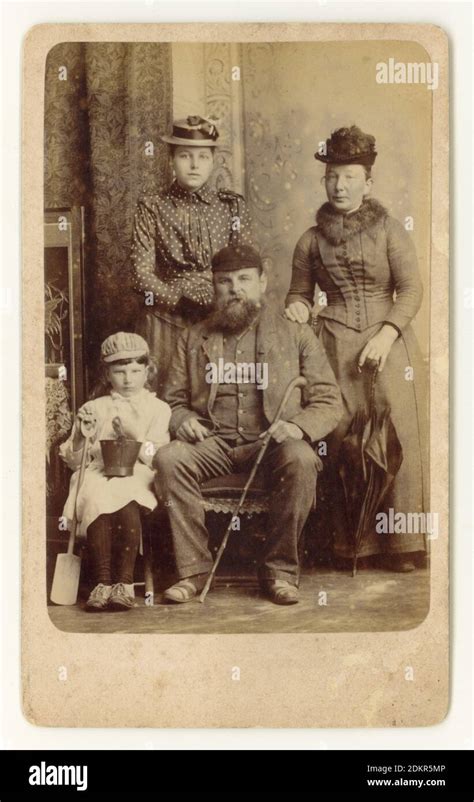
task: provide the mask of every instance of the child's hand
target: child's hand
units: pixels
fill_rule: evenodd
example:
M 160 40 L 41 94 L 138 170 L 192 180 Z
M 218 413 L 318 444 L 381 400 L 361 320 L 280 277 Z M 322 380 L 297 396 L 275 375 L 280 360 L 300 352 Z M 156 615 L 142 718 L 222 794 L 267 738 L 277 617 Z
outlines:
M 92 433 L 96 424 L 96 419 L 92 407 L 86 403 L 78 410 L 75 421 L 74 449 L 76 450 L 81 447 L 84 436 L 82 433 L 83 429 L 89 433 Z

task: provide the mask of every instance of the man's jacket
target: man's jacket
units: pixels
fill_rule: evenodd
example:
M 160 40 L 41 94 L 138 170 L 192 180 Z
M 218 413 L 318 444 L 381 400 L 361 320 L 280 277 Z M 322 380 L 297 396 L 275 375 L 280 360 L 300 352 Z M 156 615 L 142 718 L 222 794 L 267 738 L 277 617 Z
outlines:
M 268 388 L 257 391 L 263 395 L 263 410 L 269 426 L 273 420 L 288 383 L 297 376 L 305 376 L 308 384 L 303 388 L 296 388 L 290 397 L 281 419 L 298 425 L 309 441 L 315 442 L 323 438 L 335 428 L 343 414 L 340 391 L 322 346 L 309 326 L 292 322 L 264 307 L 257 325 L 256 342 L 256 362 L 268 363 Z M 164 396 L 172 410 L 170 430 L 173 437 L 183 422 L 190 417 L 197 417 L 212 428 L 214 433 L 218 434 L 218 423 L 213 417 L 213 408 L 218 387 L 216 383 L 206 383 L 206 368 L 209 363 L 219 364 L 218 360 L 223 357 L 223 334 L 208 331 L 206 321 L 202 321 L 185 330 L 178 341 Z

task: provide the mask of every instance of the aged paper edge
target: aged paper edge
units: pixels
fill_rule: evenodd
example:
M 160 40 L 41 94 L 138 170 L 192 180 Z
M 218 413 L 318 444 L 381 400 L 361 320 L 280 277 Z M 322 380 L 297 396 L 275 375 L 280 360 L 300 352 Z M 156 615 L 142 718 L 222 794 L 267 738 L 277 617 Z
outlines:
M 448 43 L 445 32 L 435 25 L 298 23 L 148 24 L 44 24 L 33 27 L 24 38 L 23 61 L 22 185 L 23 239 L 23 407 L 22 669 L 22 701 L 25 718 L 39 726 L 76 727 L 353 727 L 430 726 L 442 721 L 449 705 L 448 560 L 448 391 L 449 373 L 448 294 L 449 190 Z M 430 316 L 430 367 L 431 509 L 440 512 L 441 533 L 432 550 L 430 612 L 416 630 L 389 633 L 289 634 L 229 635 L 104 635 L 67 633 L 57 630 L 49 619 L 44 590 L 45 568 L 45 480 L 43 460 L 45 433 L 44 379 L 43 324 L 43 163 L 44 75 L 47 52 L 56 44 L 66 41 L 313 42 L 317 41 L 412 40 L 425 47 L 429 60 L 440 63 L 441 84 L 433 95 L 432 208 L 432 246 Z M 417 682 L 404 681 L 404 666 L 413 666 Z M 236 664 L 241 668 L 241 682 L 231 682 L 231 668 Z M 68 682 L 58 682 L 58 667 L 68 666 Z M 381 702 L 392 699 L 391 711 L 381 712 Z

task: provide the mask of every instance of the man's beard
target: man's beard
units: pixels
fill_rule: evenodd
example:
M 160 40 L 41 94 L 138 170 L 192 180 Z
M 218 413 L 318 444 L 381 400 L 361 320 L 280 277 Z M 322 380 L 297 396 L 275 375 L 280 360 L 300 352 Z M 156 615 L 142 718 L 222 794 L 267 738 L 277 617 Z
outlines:
M 247 299 L 231 299 L 224 304 L 216 301 L 214 309 L 207 319 L 207 325 L 210 330 L 220 332 L 227 334 L 238 334 L 247 329 L 261 311 L 263 304 L 263 300 L 257 303 Z

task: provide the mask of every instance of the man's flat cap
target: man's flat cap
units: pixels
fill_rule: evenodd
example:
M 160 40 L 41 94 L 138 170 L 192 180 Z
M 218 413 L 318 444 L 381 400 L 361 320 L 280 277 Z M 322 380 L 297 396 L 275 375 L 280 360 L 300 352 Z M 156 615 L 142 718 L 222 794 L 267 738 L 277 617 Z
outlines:
M 212 259 L 212 272 L 230 272 L 248 268 L 256 268 L 261 272 L 263 268 L 260 256 L 256 250 L 250 246 L 246 245 L 230 246 L 225 247 L 216 253 Z

